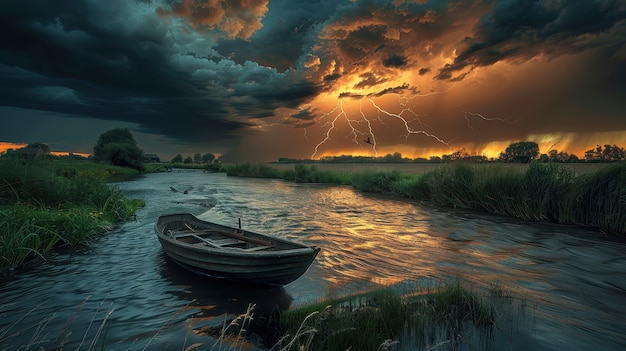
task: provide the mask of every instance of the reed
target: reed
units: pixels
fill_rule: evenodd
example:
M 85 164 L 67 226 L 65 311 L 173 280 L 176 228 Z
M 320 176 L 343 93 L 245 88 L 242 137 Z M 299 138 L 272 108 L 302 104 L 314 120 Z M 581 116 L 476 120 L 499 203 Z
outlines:
M 38 225 L 35 219 L 29 216 L 24 216 L 24 211 L 14 208 L 7 208 L 0 211 L 0 271 L 19 266 L 23 262 L 27 259 L 37 256 L 41 256 L 47 252 L 56 244 L 59 239 L 58 235 L 44 227 Z
M 570 202 L 574 205 L 569 210 L 573 218 L 580 223 L 597 227 L 620 233 L 626 233 L 626 161 L 603 168 L 592 174 L 586 174 L 577 178 L 574 184 L 576 190 L 570 195 Z
M 79 315 L 87 302 L 87 298 L 75 308 L 71 316 L 65 321 L 59 321 L 57 312 L 47 316 L 33 324 L 29 324 L 24 321 L 31 315 L 38 312 L 41 304 L 34 307 L 10 325 L 0 327 L 0 344 L 3 350 L 62 350 L 67 348 L 71 334 L 76 334 L 83 329 L 82 339 L 74 349 L 81 350 L 85 346 L 87 351 L 105 349 L 106 331 L 105 327 L 110 316 L 115 311 L 112 307 L 108 309 L 102 320 L 98 321 L 104 301 L 102 301 L 88 323 L 77 327 L 73 322 L 75 317 Z M 0 317 L 4 317 L 5 310 L 9 305 L 0 306 Z M 49 329 L 61 326 L 59 330 L 54 332 Z M 93 332 L 93 327 L 97 324 L 97 329 Z M 23 340 L 29 340 L 21 342 L 15 340 Z
M 228 176 L 248 177 L 255 178 L 270 178 L 277 179 L 281 178 L 281 172 L 264 164 L 258 164 L 245 163 L 241 164 L 237 164 L 229 165 L 225 167 L 225 171 Z
M 0 261 L 0 272 L 5 273 L 33 257 L 41 257 L 53 247 L 60 244 L 73 244 L 83 243 L 108 230 L 116 223 L 129 219 L 139 207 L 144 205 L 143 200 L 130 200 L 125 197 L 122 191 L 114 186 L 109 186 L 100 176 L 84 175 L 76 175 L 81 172 L 69 172 L 68 177 L 60 175 L 46 166 L 35 164 L 22 164 L 0 160 L 0 222 Z
M 375 172 L 370 171 L 353 174 L 352 185 L 355 189 L 366 192 L 381 193 L 387 193 L 391 192 L 393 188 L 392 185 L 400 181 L 403 177 L 401 173 L 397 171 L 387 172 Z
M 241 164 L 236 164 L 225 166 L 226 175 L 231 176 L 257 178 L 282 179 L 302 183 L 320 183 L 348 185 L 352 183 L 352 175 L 347 172 L 336 172 L 319 170 L 315 165 L 308 167 L 306 165 L 298 164 L 291 170 L 278 170 L 265 164 L 258 164 L 245 163 Z
M 271 350 L 345 350 L 349 349 L 364 350 L 387 350 L 397 343 L 404 344 L 403 348 L 425 349 L 442 342 L 458 345 L 462 343 L 462 335 L 465 330 L 472 328 L 483 332 L 486 338 L 490 333 L 497 315 L 494 305 L 457 284 L 443 287 L 436 291 L 414 293 L 402 296 L 388 288 L 311 305 L 285 312 L 280 319 L 283 332 L 283 336 Z

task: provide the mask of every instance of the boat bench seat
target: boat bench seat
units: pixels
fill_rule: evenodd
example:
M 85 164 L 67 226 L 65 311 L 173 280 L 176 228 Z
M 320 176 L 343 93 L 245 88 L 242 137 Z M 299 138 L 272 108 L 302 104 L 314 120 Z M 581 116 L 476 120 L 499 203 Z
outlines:
M 222 247 L 220 246 L 227 246 L 239 244 L 243 243 L 245 242 L 234 238 L 225 238 L 227 239 L 211 240 L 215 245 Z
M 259 251 L 267 249 L 273 248 L 273 245 L 269 245 L 271 246 L 260 246 L 252 247 L 244 249 L 242 250 L 245 251 L 250 252 L 255 251 Z
M 185 232 L 183 233 L 172 233 L 172 236 L 177 239 L 185 237 L 192 237 L 205 244 L 214 247 L 220 247 L 234 245 L 244 243 L 244 241 L 234 238 L 230 238 L 220 239 L 214 240 L 198 236 L 196 233 Z

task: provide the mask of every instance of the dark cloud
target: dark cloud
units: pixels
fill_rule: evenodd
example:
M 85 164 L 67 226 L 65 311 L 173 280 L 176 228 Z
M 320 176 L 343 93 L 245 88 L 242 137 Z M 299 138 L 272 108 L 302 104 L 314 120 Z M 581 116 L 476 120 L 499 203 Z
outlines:
M 440 70 L 437 79 L 461 79 L 468 75 L 467 69 L 484 66 L 489 66 L 503 60 L 514 61 L 524 61 L 540 55 L 555 56 L 578 52 L 600 45 L 624 46 L 624 33 L 611 33 L 612 28 L 617 31 L 624 28 L 620 25 L 626 18 L 626 5 L 621 1 L 614 0 L 594 1 L 503 1 L 495 1 L 493 10 L 479 21 L 472 36 L 465 39 L 463 44 L 465 48 L 458 55 L 452 64 L 448 64 Z M 593 41 L 589 38 L 593 36 L 605 38 Z
M 213 50 L 211 39 L 197 33 L 175 29 L 156 12 L 153 5 L 119 0 L 100 5 L 96 2 L 76 1 L 54 4 L 50 2 L 24 1 L 19 4 L 3 2 L 0 6 L 0 31 L 12 35 L 3 35 L 0 44 L 0 105 L 60 112 L 75 115 L 137 123 L 145 130 L 190 142 L 210 139 L 216 142 L 229 142 L 252 124 L 246 119 L 271 117 L 277 107 L 296 107 L 316 94 L 317 89 L 292 70 L 283 72 L 251 62 L 239 64 Z M 172 13 L 183 16 L 182 10 L 172 8 Z M 231 4 L 227 11 L 236 11 Z M 256 2 L 257 8 L 263 6 L 262 2 Z M 178 5 L 192 5 L 187 2 Z
M 229 57 L 237 63 L 242 64 L 246 61 L 252 61 L 268 67 L 274 67 L 281 71 L 298 68 L 298 61 L 304 53 L 304 48 L 315 33 L 315 26 L 324 21 L 332 14 L 336 5 L 332 2 L 318 3 L 306 1 L 271 1 L 268 5 L 269 10 L 262 22 L 264 26 L 246 40 L 238 38 L 232 39 L 222 38 L 216 42 L 215 50 L 225 57 Z
M 404 93 L 411 92 L 415 93 L 416 91 L 407 84 L 405 83 L 404 85 L 398 86 L 390 87 L 378 92 L 370 94 L 369 96 L 380 97 L 389 94 L 399 94 Z
M 392 56 L 385 58 L 382 62 L 383 66 L 388 67 L 401 67 L 406 65 L 407 61 L 405 57 L 397 55 L 392 55 Z
M 239 37 L 247 40 L 252 34 L 262 27 L 261 20 L 267 11 L 268 0 L 215 1 L 197 0 L 182 0 L 180 1 L 169 1 L 170 8 L 158 8 L 161 15 L 169 14 L 183 18 L 196 29 L 217 30 L 232 38 Z
M 370 72 L 368 72 L 360 75 L 361 80 L 353 87 L 356 89 L 361 89 L 375 86 L 387 82 L 388 80 L 387 78 L 379 76 L 374 73 Z
M 237 1 L 179 0 L 41 1 L 0 2 L 0 106 L 3 111 L 42 111 L 66 116 L 132 125 L 136 130 L 180 143 L 212 143 L 225 149 L 263 138 L 249 133 L 261 130 L 276 139 L 277 132 L 319 124 L 305 135 L 313 141 L 315 132 L 323 132 L 330 112 L 343 104 L 333 99 L 343 99 L 355 105 L 344 119 L 357 118 L 369 111 L 381 121 L 386 117 L 379 109 L 430 116 L 430 124 L 447 132 L 447 139 L 469 138 L 467 122 L 456 123 L 461 111 L 493 109 L 491 115 L 509 114 L 512 105 L 527 123 L 506 133 L 496 130 L 489 132 L 492 139 L 527 136 L 567 128 L 606 130 L 623 126 L 623 94 L 626 90 L 626 3 L 615 0 L 587 1 L 534 1 L 490 0 L 466 1 L 310 0 L 247 0 Z M 381 141 L 408 134 L 403 130 L 392 130 L 391 122 L 383 127 L 394 137 L 376 139 Z M 359 106 L 359 99 L 382 101 L 375 106 Z M 472 129 L 479 143 L 489 143 L 486 137 Z M 265 126 L 285 125 L 268 133 Z M 515 67 L 522 67 L 529 74 L 517 74 Z M 592 114 L 598 123 L 583 122 Z M 563 66 L 549 64 L 558 60 Z

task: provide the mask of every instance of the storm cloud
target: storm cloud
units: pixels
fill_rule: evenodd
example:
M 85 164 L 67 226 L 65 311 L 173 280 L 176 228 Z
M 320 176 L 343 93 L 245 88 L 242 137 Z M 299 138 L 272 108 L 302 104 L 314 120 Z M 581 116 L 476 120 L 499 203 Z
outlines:
M 440 141 L 407 138 L 406 123 L 392 124 L 409 108 L 416 115 L 429 116 L 428 130 L 451 140 L 479 146 L 552 133 L 626 131 L 622 97 L 626 90 L 626 5 L 620 1 L 427 1 L 327 0 L 315 1 L 261 0 L 232 1 L 218 0 L 116 0 L 106 1 L 84 0 L 53 2 L 27 0 L 0 3 L 0 82 L 0 107 L 51 113 L 86 120 L 128 123 L 139 132 L 164 138 L 173 143 L 212 145 L 226 151 L 230 148 L 255 148 L 247 140 L 263 140 L 262 136 L 248 138 L 278 125 L 282 133 L 307 133 L 301 145 L 286 147 L 284 156 L 302 157 L 329 134 L 329 118 L 334 118 L 333 129 L 360 127 L 351 120 L 366 119 L 369 128 L 381 127 L 380 147 L 415 143 L 408 148 L 433 149 Z M 492 123 L 490 130 L 466 123 L 464 111 L 473 110 L 518 121 L 513 131 Z M 0 141 L 30 142 L 25 128 L 0 132 Z M 344 152 L 351 140 L 329 144 L 328 154 L 334 146 Z M 533 80 L 545 76 L 549 83 L 536 90 Z M 343 135 L 375 133 L 371 130 L 344 130 Z M 353 107 L 338 105 L 343 98 L 359 104 Z M 340 106 L 343 114 L 330 113 Z M 473 118 L 475 124 L 490 120 Z

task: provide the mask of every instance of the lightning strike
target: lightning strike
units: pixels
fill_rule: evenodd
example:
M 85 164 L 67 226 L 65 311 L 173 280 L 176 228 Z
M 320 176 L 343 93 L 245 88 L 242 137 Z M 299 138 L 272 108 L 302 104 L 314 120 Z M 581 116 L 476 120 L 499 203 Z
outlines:
M 365 120 L 366 121 L 371 138 L 371 140 L 369 136 L 366 142 L 367 143 L 371 145 L 376 157 L 378 157 L 378 153 L 376 149 L 376 140 L 375 135 L 373 131 L 372 126 L 370 121 L 366 116 L 363 110 L 363 105 L 362 103 L 363 99 L 359 99 L 359 111 L 364 121 Z
M 445 144 L 448 148 L 452 148 L 449 143 L 440 138 L 435 135 L 424 130 L 416 130 L 412 128 L 409 123 L 402 115 L 403 113 L 408 112 L 415 114 L 417 116 L 411 109 L 405 108 L 398 114 L 387 111 L 378 106 L 371 98 L 367 98 L 370 102 L 378 111 L 378 112 L 401 120 L 404 125 L 406 132 L 405 139 L 408 140 L 408 137 L 412 134 L 422 134 L 434 139 L 440 143 Z
M 470 123 L 470 120 L 468 116 L 478 117 L 486 121 L 499 121 L 507 123 L 511 123 L 513 122 L 504 119 L 492 117 L 486 117 L 483 115 L 479 113 L 470 112 L 464 111 L 464 117 L 466 120 L 469 128 L 473 130 L 473 128 Z
M 337 105 L 330 111 L 322 116 L 323 119 L 333 116 L 331 121 L 326 123 L 322 126 L 327 128 L 321 141 L 316 145 L 311 158 L 314 158 L 319 152 L 319 148 L 326 143 L 332 140 L 331 135 L 333 131 L 337 129 L 337 121 L 341 118 L 345 119 L 350 129 L 349 135 L 351 134 L 355 143 L 359 145 L 359 134 L 367 138 L 362 141 L 372 146 L 372 150 L 377 158 L 378 155 L 376 135 L 372 123 L 372 119 L 368 117 L 364 110 L 363 102 L 367 101 L 374 107 L 378 115 L 377 120 L 382 124 L 387 126 L 382 116 L 392 117 L 401 121 L 406 132 L 404 136 L 406 141 L 410 135 L 417 134 L 421 134 L 431 138 L 451 149 L 450 144 L 433 133 L 429 132 L 431 128 L 426 124 L 422 122 L 419 115 L 409 108 L 404 107 L 400 113 L 391 112 L 378 105 L 371 97 L 361 96 L 359 100 L 359 111 L 360 119 L 351 119 L 346 111 L 344 107 L 344 99 L 340 99 Z M 361 131 L 354 125 L 363 123 L 367 126 L 365 131 Z M 418 122 L 421 129 L 416 129 L 410 126 L 414 122 Z M 403 115 L 411 114 L 416 117 L 410 120 Z M 401 107 L 404 104 L 400 103 Z
M 336 115 L 330 124 L 331 126 L 327 130 L 325 134 L 325 138 L 319 143 L 315 146 L 315 150 L 311 157 L 312 160 L 318 152 L 319 147 L 325 143 L 326 141 L 331 140 L 330 135 L 330 134 L 334 128 L 335 130 L 335 124 L 337 120 L 338 120 L 342 113 L 345 113 L 342 106 L 341 107 L 339 106 L 343 104 L 343 100 L 340 100 L 338 104 L 329 112 L 323 115 L 323 118 L 329 116 L 335 111 L 339 108 L 341 109 L 341 112 Z

